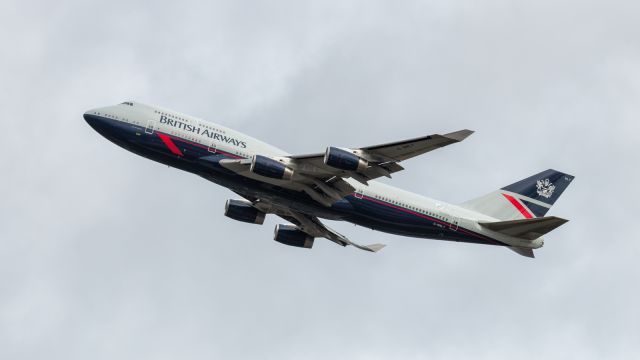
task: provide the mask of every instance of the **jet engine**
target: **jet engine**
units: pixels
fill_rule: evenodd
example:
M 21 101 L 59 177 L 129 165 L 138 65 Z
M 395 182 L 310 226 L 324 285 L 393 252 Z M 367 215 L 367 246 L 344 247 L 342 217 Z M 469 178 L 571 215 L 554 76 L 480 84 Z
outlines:
M 251 203 L 247 201 L 240 200 L 228 199 L 225 205 L 225 211 L 224 215 L 235 220 L 243 222 L 258 224 L 263 224 L 266 214 L 260 211 L 253 207 Z
M 314 240 L 314 238 L 308 234 L 300 230 L 296 227 L 291 225 L 286 225 L 278 224 L 275 228 L 274 236 L 274 240 L 283 244 L 296 247 L 308 248 L 312 248 Z
M 284 164 L 276 160 L 263 156 L 259 155 L 255 155 L 252 159 L 250 171 L 258 175 L 281 180 L 290 180 L 293 175 L 293 170 L 288 167 Z
M 367 169 L 368 165 L 367 161 L 354 154 L 350 152 L 339 148 L 333 147 L 327 147 L 324 158 L 324 163 L 328 166 L 343 170 L 362 172 Z

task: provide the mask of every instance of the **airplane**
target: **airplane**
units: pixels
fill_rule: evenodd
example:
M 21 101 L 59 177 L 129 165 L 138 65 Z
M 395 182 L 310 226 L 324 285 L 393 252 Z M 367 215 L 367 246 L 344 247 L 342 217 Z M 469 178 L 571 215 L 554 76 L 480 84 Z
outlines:
M 171 110 L 129 101 L 120 104 L 88 110 L 83 117 L 94 130 L 118 146 L 151 160 L 198 175 L 236 193 L 241 199 L 227 199 L 224 215 L 245 223 L 263 224 L 266 214 L 273 214 L 290 223 L 276 225 L 273 240 L 292 247 L 312 248 L 315 238 L 324 238 L 343 246 L 350 245 L 362 250 L 376 252 L 383 248 L 383 244 L 360 245 L 326 226 L 320 219 L 340 220 L 388 233 L 410 237 L 502 246 L 523 256 L 534 258 L 533 250 L 544 246 L 544 235 L 569 221 L 558 217 L 545 215 L 575 177 L 552 169 L 546 170 L 472 200 L 456 205 L 435 200 L 378 182 L 373 179 L 390 176 L 404 169 L 399 163 L 410 158 L 462 141 L 474 132 L 469 130 L 461 130 L 441 135 L 436 134 L 378 145 L 355 148 L 329 146 L 321 153 L 294 155 L 230 128 Z

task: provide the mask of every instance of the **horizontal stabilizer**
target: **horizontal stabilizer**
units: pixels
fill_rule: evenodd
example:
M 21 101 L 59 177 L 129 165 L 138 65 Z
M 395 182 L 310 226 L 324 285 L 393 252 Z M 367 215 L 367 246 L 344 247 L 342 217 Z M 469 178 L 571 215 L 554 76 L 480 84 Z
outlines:
M 545 234 L 568 222 L 568 220 L 552 216 L 548 217 L 525 219 L 494 222 L 480 222 L 479 224 L 487 229 L 501 233 L 506 235 L 531 240 L 536 239 Z

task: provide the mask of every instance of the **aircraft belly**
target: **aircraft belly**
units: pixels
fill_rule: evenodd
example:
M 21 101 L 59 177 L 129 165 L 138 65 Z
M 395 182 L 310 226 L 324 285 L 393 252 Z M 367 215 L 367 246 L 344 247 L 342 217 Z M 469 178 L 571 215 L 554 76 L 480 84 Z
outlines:
M 375 230 L 403 236 L 483 244 L 505 245 L 488 237 L 445 222 L 441 220 L 429 217 L 419 213 L 364 196 L 360 199 L 350 195 L 349 200 L 353 206 L 352 215 L 347 220 L 361 226 L 367 227 Z

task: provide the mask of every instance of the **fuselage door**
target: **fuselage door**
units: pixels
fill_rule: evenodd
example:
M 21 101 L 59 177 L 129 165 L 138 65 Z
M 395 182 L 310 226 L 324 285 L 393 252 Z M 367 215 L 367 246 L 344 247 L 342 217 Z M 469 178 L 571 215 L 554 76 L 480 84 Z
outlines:
M 449 229 L 453 231 L 457 231 L 459 226 L 459 218 L 453 214 L 449 212 L 448 206 L 437 203 L 435 207 L 439 210 L 438 211 L 442 217 L 449 225 Z
M 458 217 L 454 215 L 450 215 L 450 219 L 449 228 L 454 231 L 457 231 L 459 227 L 459 217 Z
M 215 140 L 212 139 L 212 140 L 208 147 L 208 151 L 212 153 L 215 153 L 216 151 L 216 145 Z
M 146 128 L 145 129 L 145 133 L 149 134 L 153 134 L 155 129 L 156 123 L 155 119 L 150 119 L 147 124 Z

